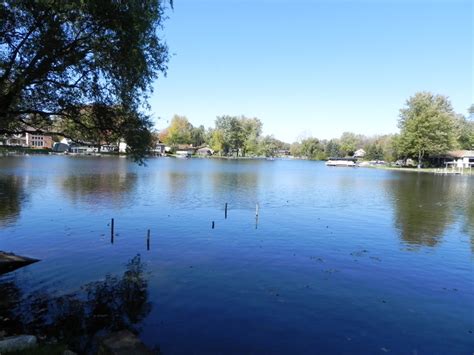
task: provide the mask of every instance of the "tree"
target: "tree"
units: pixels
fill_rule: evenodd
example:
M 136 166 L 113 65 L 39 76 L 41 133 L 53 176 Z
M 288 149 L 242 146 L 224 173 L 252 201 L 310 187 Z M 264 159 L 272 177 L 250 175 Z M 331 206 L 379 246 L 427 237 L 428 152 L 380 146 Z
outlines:
M 463 116 L 459 115 L 456 121 L 457 137 L 459 148 L 469 150 L 474 149 L 474 121 L 469 120 Z
M 259 149 L 259 143 L 260 137 L 262 133 L 262 122 L 257 118 L 251 118 L 241 117 L 241 121 L 243 132 L 244 137 L 243 150 L 242 154 L 244 156 L 249 153 L 257 154 Z
M 193 127 L 192 125 L 185 116 L 174 115 L 169 126 L 166 129 L 166 135 L 163 136 L 165 143 L 171 146 L 175 146 L 179 144 L 190 144 L 192 139 L 192 135 Z
M 399 123 L 400 131 L 399 147 L 405 155 L 417 158 L 420 165 L 426 156 L 444 154 L 455 146 L 455 116 L 450 102 L 446 97 L 439 95 L 435 95 L 429 92 L 419 92 L 407 100 L 406 107 L 400 110 L 400 118 Z
M 274 157 L 276 154 L 278 149 L 279 143 L 279 141 L 272 136 L 265 136 L 260 142 L 260 146 L 259 148 L 260 154 L 265 156 L 266 157 Z
M 198 147 L 204 144 L 206 140 L 206 133 L 205 128 L 202 124 L 198 127 L 193 127 L 191 130 L 191 143 L 194 147 Z
M 332 157 L 336 158 L 341 156 L 339 143 L 334 139 L 332 139 L 326 144 L 325 151 L 327 157 Z
M 474 104 L 470 104 L 472 105 L 468 108 L 468 112 L 471 118 L 472 118 L 472 117 L 474 114 Z
M 219 152 L 220 156 L 226 149 L 226 148 L 224 140 L 224 135 L 222 131 L 217 129 L 212 131 L 211 136 L 209 143 L 212 150 L 216 152 Z
M 215 122 L 216 129 L 222 132 L 223 139 L 222 152 L 225 154 L 236 152 L 238 157 L 238 152 L 243 146 L 245 139 L 244 132 L 241 120 L 237 117 L 229 116 L 218 116 Z
M 297 142 L 295 142 L 290 145 L 290 154 L 295 157 L 300 157 L 302 153 L 301 147 L 301 143 Z
M 340 140 L 340 151 L 341 155 L 346 156 L 353 156 L 355 152 L 359 147 L 361 144 L 361 136 L 357 136 L 357 135 L 351 132 L 344 132 L 341 137 Z
M 167 46 L 159 40 L 157 31 L 162 25 L 166 6 L 162 0 L 152 0 L 125 2 L 110 0 L 93 1 L 5 0 L 0 3 L 0 101 L 0 134 L 24 133 L 28 129 L 62 135 L 75 140 L 81 140 L 74 130 L 51 131 L 59 127 L 54 122 L 63 119 L 68 119 L 67 128 L 73 124 L 85 131 L 113 133 L 125 139 L 130 148 L 130 152 L 138 159 L 142 158 L 149 144 L 151 121 L 143 111 L 153 80 L 166 71 L 168 56 Z M 100 119 L 91 120 L 84 117 L 83 108 L 100 106 L 105 113 Z
M 366 153 L 365 158 L 369 160 L 383 160 L 384 158 L 384 153 L 382 148 L 380 144 L 376 143 L 372 143 L 368 145 L 367 145 L 365 151 L 366 149 Z
M 313 137 L 305 139 L 301 143 L 301 155 L 309 159 L 314 159 L 321 160 L 325 159 L 324 151 L 322 146 L 317 138 L 311 138 Z

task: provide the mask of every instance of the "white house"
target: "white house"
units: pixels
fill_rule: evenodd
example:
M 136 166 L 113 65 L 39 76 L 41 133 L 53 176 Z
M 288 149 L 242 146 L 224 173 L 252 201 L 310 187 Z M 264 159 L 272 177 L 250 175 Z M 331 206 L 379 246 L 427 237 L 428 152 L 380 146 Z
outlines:
M 453 159 L 452 164 L 453 165 L 454 165 L 458 168 L 465 168 L 474 167 L 474 150 L 460 150 L 456 151 L 452 151 L 448 152 L 448 156 Z
M 356 150 L 354 154 L 354 158 L 363 158 L 366 154 L 365 150 L 363 149 L 360 149 Z
M 119 144 L 119 153 L 126 153 L 127 151 L 127 147 L 128 147 L 126 143 L 124 141 L 120 141 Z

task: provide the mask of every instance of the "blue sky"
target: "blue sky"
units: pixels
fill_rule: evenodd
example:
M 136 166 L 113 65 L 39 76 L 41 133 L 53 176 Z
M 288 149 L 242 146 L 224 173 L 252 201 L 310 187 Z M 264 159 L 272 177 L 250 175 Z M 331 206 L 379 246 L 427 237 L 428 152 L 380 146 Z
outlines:
M 157 80 L 150 102 L 158 130 L 164 128 L 173 114 L 185 115 L 195 125 L 213 126 L 216 116 L 226 114 L 261 118 L 266 133 L 288 142 L 310 135 L 324 139 L 339 137 L 345 130 L 368 135 L 397 132 L 398 112 L 408 97 L 419 91 L 425 90 L 448 96 L 456 111 L 464 114 L 473 100 L 473 6 L 471 0 L 397 0 L 362 1 L 326 0 L 176 0 L 161 35 L 168 44 L 171 56 L 167 77 L 162 77 Z

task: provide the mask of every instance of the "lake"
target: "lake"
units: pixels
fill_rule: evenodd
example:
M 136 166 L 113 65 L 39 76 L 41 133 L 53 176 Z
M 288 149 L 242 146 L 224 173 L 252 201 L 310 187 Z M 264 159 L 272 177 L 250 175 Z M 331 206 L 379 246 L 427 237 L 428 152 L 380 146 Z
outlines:
M 148 347 L 158 347 L 166 354 L 211 353 L 338 353 L 471 354 L 474 350 L 474 178 L 466 176 L 447 176 L 357 168 L 327 168 L 322 162 L 279 160 L 236 160 L 150 158 L 145 167 L 118 157 L 27 156 L 0 158 L 0 249 L 38 258 L 42 261 L 0 277 L 0 328 L 57 333 L 72 337 L 74 332 L 93 334 L 123 327 L 134 328 Z M 111 217 L 115 219 L 113 241 L 110 230 Z M 147 249 L 147 230 L 151 240 Z

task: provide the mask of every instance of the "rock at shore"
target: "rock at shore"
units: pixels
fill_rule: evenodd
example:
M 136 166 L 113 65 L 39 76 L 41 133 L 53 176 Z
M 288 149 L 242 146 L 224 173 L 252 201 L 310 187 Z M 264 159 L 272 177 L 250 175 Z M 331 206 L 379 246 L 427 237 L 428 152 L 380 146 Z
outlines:
M 37 259 L 35 259 L 16 255 L 12 253 L 0 252 L 0 275 L 17 269 L 31 264 L 40 261 Z
M 140 340 L 136 335 L 127 330 L 122 330 L 111 334 L 104 339 L 102 341 L 99 348 L 98 355 L 149 355 L 154 353 L 146 347 Z
M 37 340 L 35 336 L 31 335 L 20 335 L 18 336 L 14 336 L 5 338 L 0 341 L 0 353 L 4 352 L 8 352 L 17 351 L 28 349 L 37 346 Z

